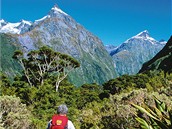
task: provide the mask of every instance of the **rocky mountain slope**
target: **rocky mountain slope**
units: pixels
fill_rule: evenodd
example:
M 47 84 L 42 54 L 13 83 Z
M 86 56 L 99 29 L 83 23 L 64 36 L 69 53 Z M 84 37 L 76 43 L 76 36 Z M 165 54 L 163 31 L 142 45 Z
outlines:
M 42 46 L 46 45 L 57 51 L 71 55 L 73 57 L 79 61 L 81 65 L 81 67 L 75 70 L 69 77 L 70 81 L 77 85 L 80 85 L 86 83 L 98 83 L 100 84 L 112 78 L 116 77 L 115 69 L 114 69 L 112 60 L 108 53 L 105 49 L 100 39 L 88 31 L 82 26 L 76 22 L 73 18 L 64 12 L 56 5 L 55 5 L 46 16 L 34 22 L 27 26 L 25 24 L 24 28 L 20 27 L 20 23 L 14 26 L 9 23 L 1 22 L 1 27 L 0 32 L 5 34 L 1 34 L 3 37 L 3 42 L 1 42 L 1 46 L 5 51 L 7 44 L 10 44 L 10 47 L 16 47 L 21 49 L 26 53 L 31 50 L 37 49 Z M 11 58 L 7 60 L 10 65 L 12 59 Z M 4 30 L 5 27 L 7 31 L 3 31 Z M 10 24 L 10 27 L 6 26 Z M 4 71 L 5 73 L 5 69 L 1 69 Z M 6 53 L 2 53 L 2 55 L 4 54 Z M 13 51 L 13 49 L 10 50 Z
M 129 75 L 138 73 L 143 64 L 144 63 L 149 60 L 154 56 L 163 48 L 166 43 L 163 39 L 162 41 L 157 41 L 148 34 L 150 33 L 146 30 L 142 32 L 125 41 L 125 42 L 118 47 L 113 49 L 109 53 L 112 57 L 114 62 L 114 66 L 117 72 L 118 76 L 126 74 L 130 74 Z
M 145 72 L 149 70 L 162 70 L 166 72 L 167 73 L 172 73 L 172 36 L 168 41 L 167 43 L 161 51 L 155 55 L 152 59 L 147 62 L 143 64 L 143 66 L 139 72 L 142 73 L 140 72 Z

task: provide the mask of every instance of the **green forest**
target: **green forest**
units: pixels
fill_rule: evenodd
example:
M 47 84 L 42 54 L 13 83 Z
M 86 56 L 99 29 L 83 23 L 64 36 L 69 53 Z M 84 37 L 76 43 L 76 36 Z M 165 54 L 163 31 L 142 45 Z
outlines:
M 13 59 L 19 62 L 24 71 L 20 74 L 15 76 L 13 80 L 9 77 L 2 73 L 0 82 L 1 88 L 1 94 L 0 98 L 1 112 L 0 129 L 45 129 L 53 114 L 56 113 L 57 107 L 61 104 L 65 104 L 69 107 L 68 117 L 73 123 L 76 129 L 136 129 L 140 128 L 147 129 L 172 129 L 172 73 L 164 72 L 163 70 L 157 71 L 148 71 L 144 73 L 139 73 L 135 75 L 124 75 L 108 81 L 100 85 L 96 83 L 88 84 L 84 84 L 78 87 L 72 84 L 68 80 L 68 75 L 72 70 L 77 69 L 80 65 L 78 61 L 67 55 L 56 52 L 47 47 L 43 47 L 38 50 L 35 50 L 28 53 L 27 58 L 26 59 L 21 51 L 16 51 L 13 56 Z

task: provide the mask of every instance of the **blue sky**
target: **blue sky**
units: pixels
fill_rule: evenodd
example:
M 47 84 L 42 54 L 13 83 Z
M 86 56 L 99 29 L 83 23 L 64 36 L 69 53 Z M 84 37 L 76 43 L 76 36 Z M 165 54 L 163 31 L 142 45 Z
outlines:
M 54 5 L 56 2 L 62 10 L 74 18 L 75 20 L 101 39 L 104 44 L 111 44 L 118 45 L 122 43 L 129 38 L 135 35 L 144 30 L 148 30 L 151 36 L 157 40 L 163 39 L 168 40 L 172 33 L 172 23 L 171 19 L 172 15 L 171 4 L 171 0 L 1 0 L 1 18 L 9 22 L 17 22 L 22 19 L 32 21 L 39 19 L 46 15 L 49 11 Z

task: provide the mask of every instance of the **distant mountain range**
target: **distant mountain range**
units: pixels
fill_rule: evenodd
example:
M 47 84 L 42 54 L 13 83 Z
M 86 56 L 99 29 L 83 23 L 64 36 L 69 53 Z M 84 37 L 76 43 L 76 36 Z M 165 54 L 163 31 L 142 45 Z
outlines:
M 112 59 L 108 53 L 105 49 L 103 44 L 100 39 L 88 31 L 82 26 L 75 21 L 74 19 L 64 12 L 56 5 L 49 11 L 49 12 L 46 16 L 32 23 L 27 21 L 22 20 L 21 22 L 15 23 L 10 23 L 3 20 L 0 21 L 1 45 L 2 50 L 1 58 L 2 62 L 2 67 L 1 71 L 10 75 L 14 75 L 20 68 L 14 60 L 12 60 L 12 55 L 15 50 L 19 49 L 26 53 L 31 50 L 35 50 L 44 45 L 48 46 L 56 51 L 62 52 L 70 55 L 76 59 L 80 62 L 81 66 L 69 75 L 69 80 L 76 85 L 81 85 L 85 83 L 97 83 L 101 84 L 104 82 L 116 77 L 115 69 L 114 68 Z
M 61 10 L 56 4 L 44 17 L 33 22 L 22 20 L 17 23 L 11 23 L 4 20 L 0 20 L 0 25 L 1 45 L 2 51 L 1 58 L 2 66 L 1 71 L 11 76 L 13 76 L 21 70 L 18 64 L 11 58 L 15 50 L 19 49 L 26 53 L 31 50 L 35 50 L 44 45 L 48 46 L 57 51 L 68 54 L 75 58 L 81 63 L 81 67 L 73 72 L 69 75 L 69 80 L 76 85 L 81 85 L 85 83 L 93 83 L 95 82 L 101 84 L 108 80 L 125 74 L 129 74 L 129 75 L 138 73 L 144 63 L 151 59 L 163 48 L 167 41 L 162 40 L 158 41 L 151 37 L 148 31 L 146 30 L 130 38 L 123 43 L 119 46 L 108 45 L 104 46 L 100 39 L 87 30 L 82 26 L 76 22 L 73 18 L 66 13 Z
M 108 52 L 113 59 L 115 69 L 116 69 L 118 76 L 124 75 L 125 74 L 129 74 L 129 75 L 138 73 L 144 63 L 149 60 L 153 57 L 163 48 L 166 43 L 164 40 L 158 41 L 151 37 L 148 31 L 146 30 L 142 32 L 141 32 L 135 36 L 132 37 L 127 40 L 119 46 L 117 47 L 111 45 L 105 47 Z

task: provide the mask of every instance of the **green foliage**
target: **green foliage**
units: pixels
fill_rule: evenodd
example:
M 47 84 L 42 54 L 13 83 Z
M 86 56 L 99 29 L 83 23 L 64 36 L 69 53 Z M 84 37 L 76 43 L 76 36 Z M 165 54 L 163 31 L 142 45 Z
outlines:
M 72 71 L 73 69 L 78 67 L 80 66 L 79 62 L 74 59 L 68 55 L 53 51 L 53 50 L 45 46 L 44 46 L 39 49 L 40 50 L 35 50 L 31 51 L 27 54 L 27 58 L 25 58 L 23 57 L 23 53 L 20 51 L 15 51 L 13 58 L 18 60 L 22 67 L 24 72 L 25 77 L 28 82 L 30 86 L 41 86 L 43 85 L 45 80 L 53 76 L 55 77 L 56 75 L 56 92 L 58 89 L 58 87 L 60 83 L 63 79 L 67 77 L 68 73 Z
M 165 76 L 164 72 L 153 72 L 151 71 L 146 74 L 128 75 L 124 75 L 115 79 L 112 79 L 107 82 L 103 84 L 103 90 L 106 91 L 106 95 L 107 93 L 107 92 L 113 95 L 116 94 L 118 94 L 122 92 L 128 92 L 134 89 L 145 88 L 146 88 L 150 91 L 155 91 L 163 87 L 168 87 L 169 84 L 167 82 L 167 77 L 171 75 L 166 74 Z
M 78 93 L 76 93 L 80 96 L 77 96 L 76 104 L 78 109 L 81 109 L 87 105 L 85 104 L 95 101 L 100 102 L 99 94 L 102 92 L 100 91 L 102 91 L 100 86 L 94 83 L 92 84 L 85 84 L 78 88 Z
M 98 128 L 100 120 L 101 120 L 101 109 L 103 106 L 102 104 L 95 101 L 92 102 L 87 104 L 84 109 L 83 108 L 80 115 L 81 119 L 81 128 L 83 129 Z
M 110 80 L 107 82 L 103 84 L 103 89 L 107 91 L 109 91 L 110 94 L 113 94 L 120 93 L 120 92 L 125 90 L 128 91 L 127 89 L 132 88 L 143 88 L 147 87 L 145 85 L 146 81 L 147 83 L 149 79 L 146 75 L 144 75 L 138 74 L 140 75 L 135 75 L 131 76 L 127 75 L 124 75 L 115 79 Z
M 64 78 L 59 85 L 58 92 L 55 91 L 57 81 L 57 77 L 61 78 L 64 71 L 67 70 L 66 63 L 73 68 L 78 67 L 79 64 L 72 65 L 75 61 L 67 55 L 55 52 L 50 49 L 46 47 L 43 47 L 38 50 L 32 51 L 28 54 L 28 59 L 24 59 L 19 51 L 14 54 L 14 58 L 18 58 L 22 62 L 25 67 L 33 71 L 25 71 L 27 75 L 17 76 L 15 77 L 13 82 L 11 84 L 8 78 L 3 75 L 2 74 L 0 82 L 2 91 L 2 95 L 15 95 L 20 98 L 22 103 L 26 104 L 27 108 L 33 116 L 28 120 L 32 122 L 29 126 L 34 129 L 46 128 L 48 122 L 56 111 L 58 105 L 65 103 L 69 108 L 68 117 L 74 124 L 77 129 L 109 129 L 113 128 L 118 129 L 134 129 L 139 128 L 139 125 L 134 118 L 134 114 L 136 111 L 136 109 L 130 105 L 131 102 L 136 104 L 141 105 L 145 103 L 152 106 L 153 102 L 152 96 L 155 96 L 159 99 L 164 101 L 168 106 L 168 107 L 172 107 L 172 87 L 172 75 L 161 72 L 150 72 L 146 74 L 139 74 L 130 76 L 128 75 L 124 75 L 118 78 L 110 80 L 102 85 L 103 87 L 95 83 L 89 84 L 85 84 L 79 87 L 77 87 L 68 82 L 68 78 Z M 40 76 L 41 82 L 38 78 L 40 73 L 39 68 L 47 67 L 43 62 L 49 62 L 54 59 L 54 57 L 60 58 L 59 62 L 52 62 L 49 71 L 44 73 Z M 60 76 L 53 70 L 59 70 Z M 32 86 L 28 83 L 28 78 L 31 80 Z M 138 118 L 143 124 L 145 121 Z M 58 65 L 58 67 L 53 67 Z M 95 67 L 98 68 L 98 65 Z
M 149 92 L 148 93 L 146 89 L 140 89 L 138 90 L 134 90 L 127 93 L 123 93 L 112 95 L 107 99 L 107 98 L 99 102 L 94 101 L 86 104 L 81 110 L 81 114 L 79 115 L 80 125 L 81 123 L 80 127 L 88 129 L 86 128 L 109 129 L 113 128 L 118 129 L 126 128 L 131 129 L 135 129 L 139 128 L 139 124 L 137 122 L 134 118 L 135 117 L 134 115 L 136 111 L 136 109 L 130 105 L 131 102 L 136 103 L 140 106 L 143 102 L 149 105 L 153 104 L 153 96 L 157 96 L 159 100 L 160 99 L 164 100 L 165 103 L 167 103 L 168 107 L 172 107 L 172 97 L 170 97 L 165 94 L 161 94 L 157 92 Z
M 145 107 L 142 107 L 138 105 L 132 104 L 132 105 L 143 113 L 145 113 L 149 118 L 149 119 L 144 117 L 143 114 L 141 117 L 140 115 L 136 117 L 136 120 L 141 124 L 141 128 L 146 129 L 171 129 L 172 127 L 172 112 L 171 112 L 167 109 L 167 105 L 163 102 L 159 100 L 154 96 L 155 104 L 154 108 L 147 105 L 142 105 Z
M 28 109 L 30 110 L 34 117 L 32 120 L 32 127 L 35 128 L 45 128 L 47 124 L 46 124 L 51 118 L 54 113 L 56 113 L 57 106 L 63 103 L 65 103 L 68 105 L 69 109 L 69 119 L 71 116 L 71 120 L 76 121 L 77 117 L 76 114 L 78 114 L 78 110 L 76 108 L 72 108 L 72 107 L 76 107 L 76 102 L 77 98 L 74 96 L 76 95 L 74 91 L 76 87 L 75 87 L 67 81 L 67 79 L 64 80 L 61 84 L 58 92 L 55 91 L 55 86 L 53 86 L 53 78 L 49 78 L 49 79 L 45 81 L 44 85 L 40 88 L 34 87 L 30 87 L 25 81 L 21 81 L 23 80 L 22 77 L 16 77 L 12 85 L 8 87 L 5 87 L 3 88 L 7 90 L 2 94 L 11 94 L 9 93 L 14 92 L 15 95 L 21 98 L 22 103 L 24 103 L 26 104 Z M 74 110 L 70 110 L 70 108 L 75 110 L 75 112 L 72 111 Z M 16 89 L 13 92 L 12 90 L 12 89 Z

